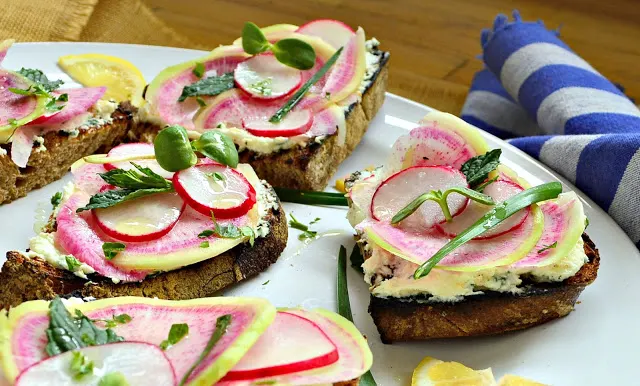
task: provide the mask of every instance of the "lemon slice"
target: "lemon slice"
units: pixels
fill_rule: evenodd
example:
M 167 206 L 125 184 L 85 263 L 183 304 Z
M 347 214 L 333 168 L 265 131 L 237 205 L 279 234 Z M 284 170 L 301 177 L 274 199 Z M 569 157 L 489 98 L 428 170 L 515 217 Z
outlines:
M 517 376 L 508 374 L 503 376 L 497 386 L 547 386 L 547 385 Z
M 412 386 L 492 386 L 496 384 L 491 369 L 479 370 L 474 370 L 456 362 L 445 362 L 431 357 L 427 357 L 422 360 L 413 373 L 412 380 Z
M 130 101 L 133 105 L 138 107 L 142 105 L 143 101 L 142 95 L 146 82 L 140 70 L 130 62 L 120 58 L 112 56 L 100 54 L 82 54 L 80 55 L 69 55 L 60 57 L 58 63 L 61 68 L 76 81 L 87 87 L 94 87 L 107 86 L 107 91 L 102 99 L 113 99 L 117 101 Z

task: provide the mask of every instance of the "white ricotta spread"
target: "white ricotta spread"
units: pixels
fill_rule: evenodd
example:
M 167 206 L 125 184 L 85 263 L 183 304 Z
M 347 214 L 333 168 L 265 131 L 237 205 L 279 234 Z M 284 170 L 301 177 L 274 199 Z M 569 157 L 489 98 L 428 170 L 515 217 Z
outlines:
M 36 153 L 40 152 L 48 150 L 47 149 L 45 145 L 44 146 L 45 140 L 42 136 L 36 136 L 34 139 L 34 143 L 35 143 L 39 144 L 37 145 L 39 146 L 32 151 Z
M 256 189 L 256 195 L 257 199 L 259 220 L 255 229 L 256 237 L 266 237 L 270 231 L 270 226 L 269 222 L 266 218 L 270 210 L 277 210 L 279 207 L 278 200 L 273 191 L 265 186 L 266 181 L 262 180 Z
M 2 156 L 7 155 L 7 151 L 3 148 L 0 147 L 0 156 Z

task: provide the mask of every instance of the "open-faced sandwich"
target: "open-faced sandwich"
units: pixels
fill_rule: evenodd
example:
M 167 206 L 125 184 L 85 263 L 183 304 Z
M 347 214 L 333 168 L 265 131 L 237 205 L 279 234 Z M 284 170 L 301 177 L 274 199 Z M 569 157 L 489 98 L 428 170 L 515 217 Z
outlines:
M 54 212 L 39 234 L 30 240 L 29 252 L 10 251 L 0 273 L 0 306 L 5 308 L 32 299 L 51 299 L 58 295 L 71 294 L 99 298 L 128 295 L 178 299 L 187 299 L 210 296 L 220 289 L 263 271 L 279 257 L 287 242 L 286 219 L 277 197 L 269 184 L 258 179 L 250 165 L 238 163 L 237 150 L 230 139 L 218 132 L 209 132 L 190 140 L 183 127 L 173 126 L 165 129 L 156 137 L 155 145 L 143 143 L 118 145 L 106 155 L 94 155 L 79 161 L 72 166 L 73 181 L 52 199 Z
M 356 172 L 346 182 L 350 207 L 348 217 L 356 232 L 365 260 L 362 267 L 371 292 L 370 312 L 384 342 L 494 334 L 531 327 L 569 314 L 584 288 L 595 280 L 599 264 L 599 254 L 584 231 L 587 225 L 582 203 L 574 192 L 562 192 L 562 184 L 555 182 L 532 187 L 499 161 L 500 149 L 490 150 L 478 131 L 453 115 L 434 112 L 427 115 L 414 130 L 397 140 L 385 165 L 372 171 Z
M 262 385 L 357 385 L 360 378 L 372 365 L 372 354 L 364 338 L 352 323 L 337 314 L 325 310 L 277 309 L 264 299 L 223 297 L 207 298 L 184 301 L 173 301 L 134 297 L 123 297 L 85 302 L 79 299 L 26 302 L 0 314 L 0 360 L 7 384 L 20 386 L 47 385 L 57 386 L 77 384 L 101 386 Z
M 260 29 L 252 23 L 246 23 L 241 38 L 231 45 L 217 47 L 206 56 L 167 68 L 150 83 L 145 94 L 146 103 L 130 136 L 133 141 L 151 142 L 159 130 L 166 125 L 179 124 L 190 130 L 202 132 L 217 130 L 231 137 L 240 150 L 240 160 L 252 165 L 258 176 L 274 186 L 310 190 L 322 190 L 338 166 L 359 143 L 369 124 L 384 101 L 389 54 L 378 49 L 379 42 L 374 39 L 366 40 L 362 27 L 355 31 L 343 23 L 333 20 L 315 20 L 300 27 L 287 24 L 274 25 Z
M 106 87 L 92 87 L 59 89 L 63 82 L 58 80 L 49 80 L 45 74 L 36 69 L 22 68 L 17 72 L 0 67 L 0 204 L 7 203 L 25 195 L 30 191 L 55 181 L 67 173 L 74 161 L 98 151 L 107 151 L 124 138 L 130 126 L 135 108 L 129 103 L 118 103 L 113 100 L 104 100 Z M 13 41 L 0 42 L 0 63 L 4 58 Z

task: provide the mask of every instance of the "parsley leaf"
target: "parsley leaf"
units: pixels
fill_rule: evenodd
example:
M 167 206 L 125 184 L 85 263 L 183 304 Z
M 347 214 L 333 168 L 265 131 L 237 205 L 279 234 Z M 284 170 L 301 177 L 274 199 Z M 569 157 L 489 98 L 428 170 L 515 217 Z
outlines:
M 107 260 L 111 260 L 115 257 L 116 257 L 119 252 L 124 251 L 126 247 L 125 244 L 117 242 L 105 242 L 102 246 L 103 251 Z
M 183 102 L 187 97 L 202 96 L 215 96 L 223 92 L 235 87 L 233 72 L 229 72 L 219 76 L 214 76 L 203 78 L 192 84 L 184 87 L 178 101 Z
M 556 248 L 558 244 L 556 240 L 555 242 L 546 246 L 545 246 L 537 251 L 538 255 L 539 254 L 547 250 L 554 248 Z
M 75 271 L 82 265 L 80 261 L 77 260 L 74 256 L 70 255 L 65 255 L 65 260 L 67 264 L 68 269 L 73 272 L 74 271 Z
M 94 362 L 92 361 L 85 355 L 79 351 L 75 351 L 71 354 L 73 354 L 69 369 L 72 374 L 73 379 L 77 381 L 82 379 L 85 376 L 89 374 L 93 374 L 94 366 Z
M 466 177 L 469 185 L 473 190 L 484 181 L 487 179 L 489 173 L 495 169 L 500 163 L 499 158 L 501 154 L 501 149 L 494 149 L 486 153 L 473 157 L 464 163 L 461 167 L 461 171 Z
M 167 339 L 161 342 L 160 347 L 163 350 L 165 350 L 181 341 L 184 337 L 188 335 L 189 331 L 189 327 L 185 322 L 180 324 L 173 324 L 170 329 Z
M 42 71 L 37 69 L 22 68 L 17 72 L 21 75 L 36 83 L 41 85 L 43 89 L 49 92 L 53 91 L 59 88 L 64 82 L 60 80 L 50 81 L 47 77 Z

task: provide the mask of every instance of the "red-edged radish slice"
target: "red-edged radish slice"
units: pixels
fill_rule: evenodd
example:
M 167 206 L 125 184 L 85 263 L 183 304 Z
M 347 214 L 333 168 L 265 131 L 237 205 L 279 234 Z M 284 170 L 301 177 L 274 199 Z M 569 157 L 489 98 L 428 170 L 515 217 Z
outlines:
M 253 97 L 261 99 L 277 99 L 288 95 L 292 92 L 299 88 L 302 82 L 302 75 L 301 71 L 283 64 L 278 61 L 272 53 L 265 53 L 254 56 L 240 63 L 234 71 L 234 77 L 236 85 Z
M 444 191 L 452 187 L 468 186 L 465 176 L 459 170 L 446 166 L 421 166 L 408 168 L 397 173 L 386 179 L 377 189 L 373 197 L 370 210 L 373 217 L 377 220 L 386 222 L 391 220 L 393 216 L 421 194 L 434 190 Z M 445 220 L 441 207 L 435 202 L 429 200 L 422 204 L 419 209 L 400 223 L 403 228 L 426 229 Z M 453 193 L 448 196 L 447 201 L 451 215 L 455 216 L 464 210 L 468 199 L 461 195 Z
M 153 144 L 149 143 L 127 143 L 115 147 L 108 152 L 108 157 L 119 158 L 131 156 L 154 155 L 155 153 Z M 155 160 L 134 160 L 125 162 L 107 163 L 104 165 L 106 170 L 120 169 L 127 170 L 134 169 L 134 166 L 130 163 L 133 162 L 142 167 L 147 167 L 157 174 L 167 179 L 171 179 L 175 173 L 164 170 Z
M 239 172 L 224 165 L 212 163 L 204 163 L 176 173 L 173 178 L 174 187 L 180 196 L 195 210 L 210 217 L 212 211 L 216 218 L 223 219 L 239 217 L 248 212 L 256 204 L 256 193 L 254 188 L 246 178 Z M 221 180 L 215 177 L 217 172 L 222 176 Z
M 170 362 L 162 350 L 157 346 L 152 344 L 139 342 L 120 342 L 96 346 L 86 347 L 79 350 L 70 351 L 44 359 L 23 371 L 16 380 L 15 385 L 20 386 L 45 385 L 99 385 L 102 377 L 109 374 L 119 372 L 129 385 L 146 386 L 165 385 L 169 386 L 177 384 L 175 372 Z M 74 357 L 74 353 L 78 351 L 92 361 L 94 366 L 93 372 L 84 376 L 81 381 L 74 380 L 74 374 L 70 369 L 70 365 Z
M 11 47 L 14 42 L 15 44 L 15 39 L 6 39 L 8 40 L 0 41 L 0 64 L 4 59 L 8 51 Z M 293 30 L 294 32 L 296 28 L 297 30 L 297 27 Z
M 164 236 L 174 227 L 185 208 L 186 204 L 177 193 L 159 193 L 131 200 L 112 207 L 91 210 L 99 227 L 108 235 L 121 241 L 138 242 L 150 241 Z M 106 186 L 102 190 L 110 188 Z
M 293 111 L 287 114 L 284 119 L 277 123 L 270 123 L 268 117 L 249 117 L 241 119 L 244 128 L 253 135 L 265 137 L 288 137 L 306 133 L 311 127 L 313 123 L 313 113 L 309 110 L 301 110 L 299 111 Z
M 312 321 L 299 315 L 283 312 L 278 312 L 274 321 L 234 368 L 224 377 L 222 381 L 250 380 L 285 374 L 289 374 L 318 368 L 330 365 L 338 361 L 340 355 L 335 345 L 319 326 Z
M 454 237 L 472 225 L 489 211 L 492 207 L 472 201 L 464 210 L 449 223 L 444 222 L 436 226 L 445 236 Z M 488 239 L 502 235 L 516 229 L 523 224 L 530 212 L 530 208 L 525 208 L 505 220 L 495 227 L 490 229 L 474 239 Z M 489 185 L 484 189 L 483 193 L 493 198 L 497 204 L 525 190 L 514 182 L 506 180 L 499 180 Z
M 329 19 L 319 19 L 307 23 L 299 27 L 296 32 L 301 34 L 318 37 L 337 49 L 344 46 L 355 32 L 350 26 L 340 21 Z
M 64 103 L 64 107 L 59 111 L 47 113 L 32 121 L 29 125 L 52 124 L 57 124 L 65 122 L 77 116 L 86 112 L 103 96 L 106 91 L 106 87 L 88 87 L 84 88 L 80 88 L 57 90 L 51 93 L 57 97 L 63 94 L 68 94 L 68 101 Z

